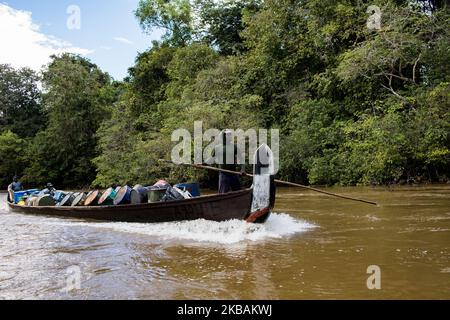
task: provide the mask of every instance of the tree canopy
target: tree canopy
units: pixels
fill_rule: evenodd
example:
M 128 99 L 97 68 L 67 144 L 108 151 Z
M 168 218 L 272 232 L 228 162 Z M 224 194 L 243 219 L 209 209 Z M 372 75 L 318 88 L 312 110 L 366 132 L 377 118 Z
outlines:
M 166 33 L 161 41 L 152 43 L 147 51 L 140 53 L 123 83 L 112 82 L 108 75 L 86 59 L 71 55 L 56 56 L 42 75 L 43 93 L 35 88 L 32 73 L 3 67 L 2 75 L 16 79 L 13 87 L 0 79 L 0 87 L 15 99 L 1 100 L 2 119 L 0 151 L 11 158 L 12 148 L 1 148 L 9 144 L 25 157 L 18 157 L 19 168 L 11 163 L 0 167 L 3 173 L 22 170 L 30 184 L 50 179 L 64 185 L 98 185 L 146 183 L 162 178 L 180 181 L 193 178 L 208 185 L 212 179 L 209 173 L 161 166 L 156 160 L 169 157 L 173 144 L 170 140 L 173 131 L 182 127 L 192 132 L 194 121 L 202 120 L 205 128 L 273 128 L 281 130 L 280 177 L 297 182 L 315 184 L 383 184 L 407 182 L 446 182 L 450 175 L 450 7 L 446 1 L 375 0 L 369 3 L 361 0 L 247 0 L 243 1 L 183 0 L 141 0 L 135 14 L 145 33 L 162 28 Z M 37 106 L 46 124 L 35 134 L 21 131 L 22 120 L 2 110 L 16 110 L 24 105 Z M 381 14 L 380 28 L 369 28 L 367 22 L 372 14 L 368 5 L 377 5 Z

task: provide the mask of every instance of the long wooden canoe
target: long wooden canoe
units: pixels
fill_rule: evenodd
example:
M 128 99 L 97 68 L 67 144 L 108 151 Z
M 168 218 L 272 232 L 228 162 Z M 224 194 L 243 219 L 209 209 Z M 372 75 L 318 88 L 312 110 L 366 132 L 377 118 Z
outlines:
M 252 188 L 223 194 L 211 195 L 182 200 L 132 205 L 88 206 L 67 207 L 55 206 L 25 206 L 7 202 L 11 210 L 29 214 L 105 221 L 128 222 L 167 222 L 203 219 L 215 221 L 224 221 L 234 219 L 244 220 L 254 223 L 264 223 L 270 215 L 275 201 L 275 187 L 273 173 L 273 153 L 267 145 L 262 145 L 257 152 L 265 152 L 271 163 L 265 164 L 260 162 L 259 158 L 255 153 L 254 175 Z
M 250 215 L 252 200 L 252 189 L 246 189 L 240 191 L 217 195 L 212 195 L 183 200 L 133 205 L 104 206 L 56 207 L 46 207 L 24 206 L 9 203 L 10 208 L 15 211 L 38 215 L 77 218 L 110 221 L 133 222 L 165 222 L 202 219 L 217 221 L 224 221 L 232 219 L 247 219 Z

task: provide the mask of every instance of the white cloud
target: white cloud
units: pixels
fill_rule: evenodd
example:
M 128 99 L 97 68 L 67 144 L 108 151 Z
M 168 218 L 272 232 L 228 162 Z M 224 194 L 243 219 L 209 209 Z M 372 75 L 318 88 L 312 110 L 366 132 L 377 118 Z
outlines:
M 130 40 L 126 38 L 122 37 L 114 37 L 113 39 L 119 42 L 121 42 L 127 44 L 132 44 L 134 43 Z
M 37 71 L 44 65 L 50 62 L 50 56 L 54 54 L 59 54 L 64 52 L 68 52 L 85 56 L 94 52 L 87 49 L 76 47 L 65 41 L 52 36 L 44 34 L 40 31 L 40 26 L 32 22 L 32 13 L 27 11 L 17 10 L 5 4 L 0 3 L 0 63 L 5 64 L 9 64 L 16 68 L 27 67 Z

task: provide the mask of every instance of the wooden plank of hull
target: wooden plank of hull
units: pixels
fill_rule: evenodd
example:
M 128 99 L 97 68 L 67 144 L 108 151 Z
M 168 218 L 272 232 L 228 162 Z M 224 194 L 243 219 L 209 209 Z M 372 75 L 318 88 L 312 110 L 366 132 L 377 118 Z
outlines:
M 252 199 L 252 189 L 246 189 L 244 190 L 218 195 L 205 196 L 186 200 L 146 204 L 134 205 L 110 206 L 82 207 L 35 207 L 21 206 L 9 203 L 9 205 L 13 210 L 31 214 L 61 217 L 76 218 L 92 220 L 124 222 L 167 222 L 189 220 L 203 219 L 215 221 L 224 221 L 232 219 L 237 219 L 244 220 L 249 217 Z

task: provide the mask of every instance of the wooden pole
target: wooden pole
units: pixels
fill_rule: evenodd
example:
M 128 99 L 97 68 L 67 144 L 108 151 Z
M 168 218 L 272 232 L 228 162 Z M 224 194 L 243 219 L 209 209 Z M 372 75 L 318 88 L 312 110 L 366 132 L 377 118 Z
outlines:
M 275 180 L 276 183 L 278 183 L 295 187 L 297 187 L 313 191 L 331 196 L 337 197 L 343 199 L 360 202 L 377 206 L 379 205 L 375 202 L 370 201 L 362 199 L 355 198 L 338 194 L 329 192 L 311 187 L 298 184 L 290 182 L 279 180 Z
M 377 206 L 378 204 L 375 202 L 370 201 L 337 194 L 318 189 L 312 187 L 306 186 L 299 184 L 286 181 L 279 180 L 275 180 L 276 183 L 305 189 L 320 193 L 327 195 L 332 196 L 343 199 L 360 202 Z M 209 166 L 194 164 L 180 164 L 183 166 L 194 167 L 194 168 L 210 170 L 211 171 L 222 172 L 237 175 L 253 177 L 253 175 L 251 174 L 244 173 L 222 169 L 217 168 Z M 170 164 L 175 165 L 173 162 L 166 160 L 161 159 L 160 162 L 166 163 Z

